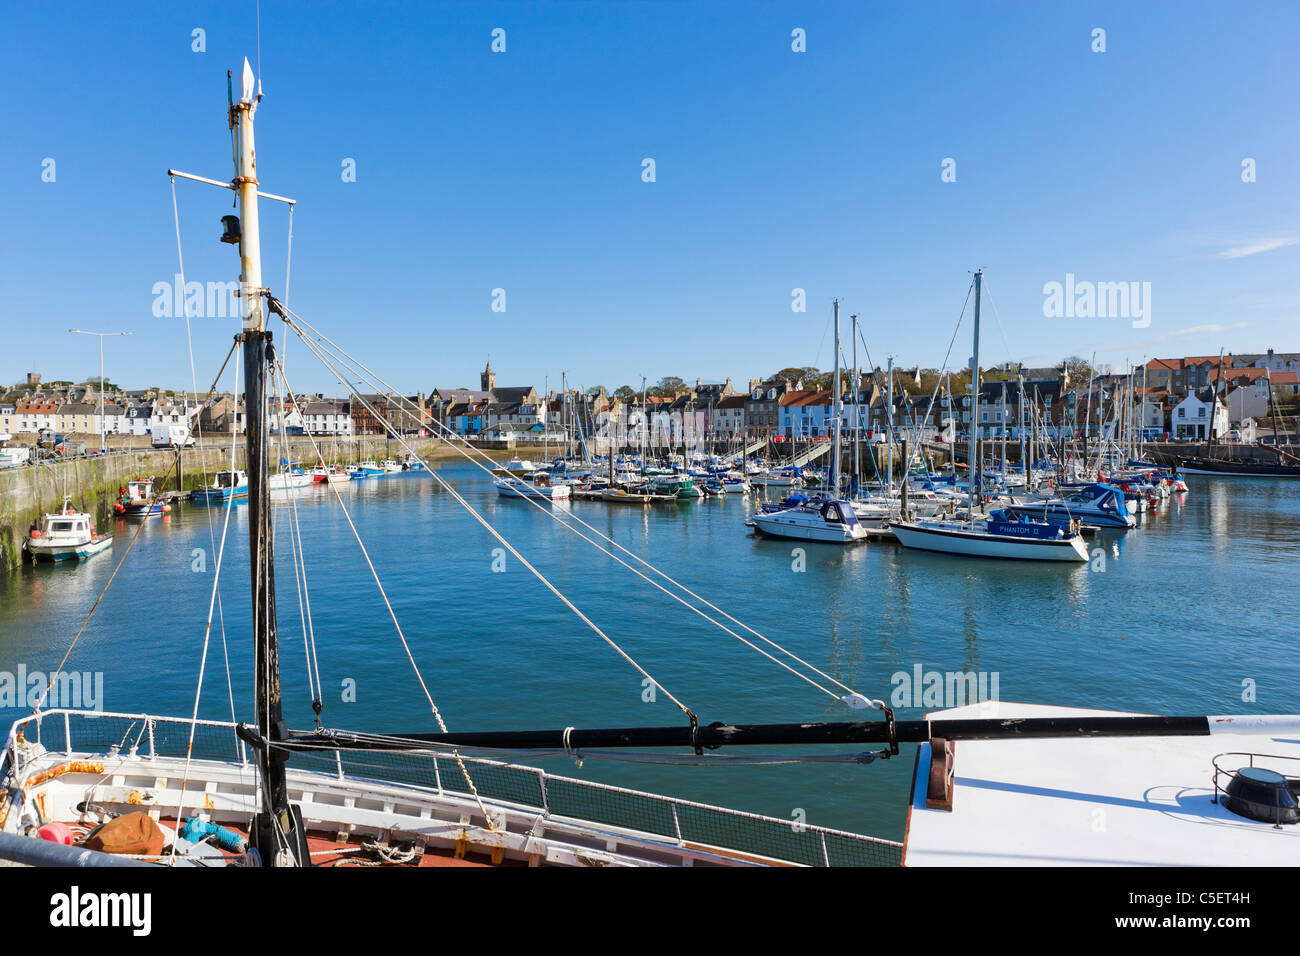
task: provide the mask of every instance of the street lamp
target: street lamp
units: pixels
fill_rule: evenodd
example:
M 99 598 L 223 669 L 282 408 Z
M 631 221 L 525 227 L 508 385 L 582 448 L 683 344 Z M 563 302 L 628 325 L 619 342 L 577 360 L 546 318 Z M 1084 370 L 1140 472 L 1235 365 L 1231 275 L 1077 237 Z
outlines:
M 100 445 L 101 454 L 106 452 L 105 430 L 103 409 L 104 383 L 103 350 L 103 339 L 107 336 L 128 336 L 133 334 L 129 331 L 102 333 L 69 328 L 69 333 L 91 335 L 99 337 L 100 365 L 99 390 L 99 416 L 101 440 Z

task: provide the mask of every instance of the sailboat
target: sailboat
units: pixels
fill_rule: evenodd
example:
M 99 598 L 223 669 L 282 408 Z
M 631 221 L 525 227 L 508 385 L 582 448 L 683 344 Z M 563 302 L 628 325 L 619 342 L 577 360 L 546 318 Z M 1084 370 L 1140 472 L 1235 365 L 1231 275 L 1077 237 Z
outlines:
M 792 496 L 776 509 L 759 511 L 745 522 L 764 535 L 782 538 L 833 543 L 852 543 L 867 540 L 868 533 L 850 501 L 838 497 L 840 480 L 842 401 L 839 368 L 840 302 L 836 298 L 833 303 L 835 365 L 834 370 L 834 385 L 832 463 L 830 470 L 830 495 L 812 498 L 802 495 Z
M 978 511 L 983 492 L 980 481 L 976 445 L 977 413 L 980 391 L 979 355 L 982 273 L 979 269 L 974 276 L 974 319 L 972 371 L 972 409 L 969 430 L 968 462 L 975 463 L 968 485 L 966 518 L 941 516 L 891 522 L 891 530 L 903 547 L 970 557 L 1085 562 L 1089 560 L 1089 554 L 1076 522 L 1066 525 L 1000 510 L 979 517 Z

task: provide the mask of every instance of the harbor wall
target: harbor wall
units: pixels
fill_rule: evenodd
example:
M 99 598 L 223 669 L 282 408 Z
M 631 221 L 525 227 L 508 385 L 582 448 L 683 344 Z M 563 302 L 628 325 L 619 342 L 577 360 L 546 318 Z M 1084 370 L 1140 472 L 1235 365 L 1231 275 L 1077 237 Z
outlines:
M 107 527 L 114 517 L 113 504 L 125 482 L 136 477 L 168 478 L 159 490 L 188 492 L 202 483 L 205 468 L 209 476 L 217 470 L 230 467 L 231 449 L 228 438 L 224 446 L 212 440 L 201 447 L 190 447 L 181 452 L 179 477 L 176 469 L 177 453 L 171 449 L 125 449 L 103 456 L 45 461 L 14 468 L 0 469 L 0 573 L 10 573 L 24 561 L 23 543 L 42 516 L 57 507 L 67 493 L 75 505 L 92 514 L 96 527 Z M 332 440 L 326 456 L 338 455 L 341 462 L 352 462 L 368 456 L 385 457 L 383 439 L 371 439 L 353 446 Z M 429 461 L 463 460 L 461 454 L 442 440 L 427 438 L 406 439 L 414 450 Z M 316 459 L 310 441 L 298 439 L 287 445 L 290 456 L 308 463 Z M 235 468 L 243 468 L 246 463 L 242 438 L 235 446 Z M 395 456 L 405 452 L 396 441 L 390 449 Z M 502 458 L 502 451 L 488 452 L 494 458 Z

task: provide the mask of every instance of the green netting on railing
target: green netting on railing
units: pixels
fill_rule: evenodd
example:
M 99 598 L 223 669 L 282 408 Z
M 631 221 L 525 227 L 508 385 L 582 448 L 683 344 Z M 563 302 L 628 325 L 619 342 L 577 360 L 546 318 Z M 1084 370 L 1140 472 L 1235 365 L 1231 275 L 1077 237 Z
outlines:
M 663 798 L 621 790 L 610 790 L 563 778 L 548 777 L 546 784 L 551 813 L 664 836 L 674 843 L 678 840 L 677 829 L 673 819 L 673 803 Z
M 902 860 L 899 843 L 599 784 L 548 775 L 538 770 L 484 759 L 463 757 L 464 764 L 480 798 L 536 809 L 539 813 L 661 837 L 666 843 L 695 845 L 810 866 L 898 866 Z M 370 780 L 465 795 L 471 791 L 454 756 L 425 752 L 324 749 L 291 753 L 290 768 L 358 781 Z M 151 753 L 149 723 L 144 718 L 82 713 L 68 715 L 74 752 L 102 753 L 117 745 L 125 753 L 135 744 L 141 756 Z M 231 726 L 201 723 L 195 727 L 193 757 L 236 762 L 251 751 L 241 749 Z M 160 756 L 185 757 L 191 724 L 179 719 L 152 720 L 152 751 Z M 56 753 L 67 749 L 64 714 L 53 712 L 23 726 L 25 737 Z

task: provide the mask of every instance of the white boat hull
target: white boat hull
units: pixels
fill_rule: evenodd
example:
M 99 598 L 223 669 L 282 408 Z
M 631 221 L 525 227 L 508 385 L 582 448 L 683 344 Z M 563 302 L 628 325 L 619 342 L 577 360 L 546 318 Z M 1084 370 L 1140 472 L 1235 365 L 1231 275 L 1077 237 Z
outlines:
M 1020 560 L 1042 560 L 1072 562 L 1087 562 L 1089 555 L 1082 539 L 1078 537 L 1050 540 L 1021 539 L 951 528 L 934 528 L 918 524 L 896 523 L 890 526 L 896 538 L 904 547 L 963 556 Z
M 35 560 L 45 562 L 57 562 L 87 558 L 101 552 L 112 545 L 112 535 L 99 535 L 90 541 L 82 543 L 55 543 L 43 540 L 29 540 L 29 550 Z
M 778 538 L 833 543 L 849 543 L 865 539 L 868 535 L 860 525 L 850 527 L 833 525 L 824 521 L 821 526 L 812 523 L 796 524 L 774 519 L 775 515 L 755 515 L 751 520 L 754 527 L 763 534 Z

